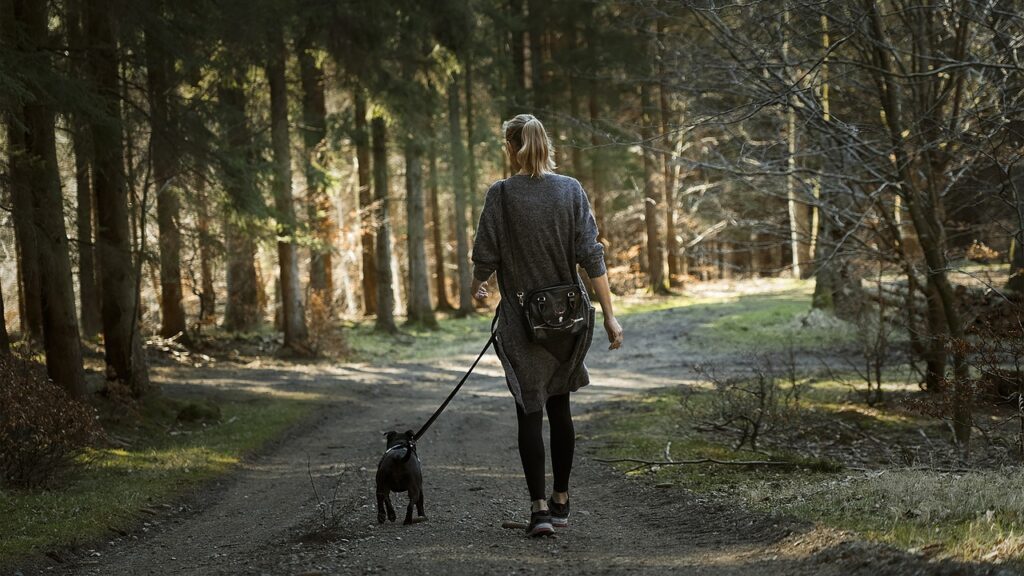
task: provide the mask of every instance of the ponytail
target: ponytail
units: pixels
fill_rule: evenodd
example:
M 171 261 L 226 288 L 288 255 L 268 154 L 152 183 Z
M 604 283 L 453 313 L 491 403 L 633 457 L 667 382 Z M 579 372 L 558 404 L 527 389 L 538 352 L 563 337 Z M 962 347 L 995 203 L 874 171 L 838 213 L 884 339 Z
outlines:
M 532 177 L 537 178 L 553 172 L 556 168 L 553 158 L 553 146 L 542 123 L 532 115 L 526 114 L 521 114 L 504 123 L 505 138 L 515 152 L 510 158 L 514 171 L 524 171 Z

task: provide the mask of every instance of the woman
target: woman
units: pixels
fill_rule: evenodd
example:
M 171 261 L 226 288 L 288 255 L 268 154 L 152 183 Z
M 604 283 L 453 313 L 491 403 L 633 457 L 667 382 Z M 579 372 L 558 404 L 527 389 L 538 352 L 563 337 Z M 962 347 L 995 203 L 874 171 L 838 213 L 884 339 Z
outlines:
M 506 374 L 507 384 L 516 401 L 519 450 L 531 501 L 531 520 L 526 532 L 531 536 L 551 535 L 556 527 L 567 527 L 569 512 L 568 487 L 575 440 L 568 395 L 590 382 L 583 361 L 592 339 L 593 324 L 580 336 L 551 344 L 535 344 L 528 339 L 517 292 L 580 281 L 575 266 L 582 266 L 590 279 L 603 311 L 604 325 L 612 350 L 620 348 L 624 334 L 613 312 L 602 246 L 597 240 L 597 229 L 586 194 L 576 179 L 554 173 L 551 143 L 541 122 L 531 115 L 521 114 L 503 124 L 506 148 L 514 175 L 491 186 L 487 193 L 473 248 L 474 276 L 472 291 L 476 300 L 488 298 L 487 280 L 496 271 L 501 299 L 495 348 Z M 548 413 L 554 486 L 551 498 L 545 499 L 545 451 L 541 433 L 544 407 Z M 589 303 L 585 290 L 582 297 Z

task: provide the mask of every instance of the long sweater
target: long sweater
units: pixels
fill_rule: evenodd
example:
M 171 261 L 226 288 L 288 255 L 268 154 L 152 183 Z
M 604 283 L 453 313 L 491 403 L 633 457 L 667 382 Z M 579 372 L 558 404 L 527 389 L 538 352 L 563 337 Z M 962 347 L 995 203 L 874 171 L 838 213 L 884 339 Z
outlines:
M 477 229 L 472 256 L 475 278 L 485 282 L 496 271 L 501 298 L 495 348 L 504 369 L 509 390 L 524 412 L 532 413 L 542 409 L 548 397 L 574 391 L 589 383 L 589 375 L 584 360 L 593 338 L 594 317 L 591 311 L 590 329 L 578 337 L 568 356 L 560 358 L 546 347 L 530 342 L 524 324 L 524 311 L 515 294 L 553 285 L 580 282 L 576 266 L 581 265 L 591 279 L 606 274 L 603 246 L 597 242 L 597 227 L 585 192 L 577 180 L 563 175 L 549 174 L 539 178 L 516 174 L 505 181 L 504 196 L 500 198 L 500 180 L 488 189 Z M 576 262 L 571 262 L 571 247 L 575 247 Z M 511 266 L 514 251 L 515 269 Z

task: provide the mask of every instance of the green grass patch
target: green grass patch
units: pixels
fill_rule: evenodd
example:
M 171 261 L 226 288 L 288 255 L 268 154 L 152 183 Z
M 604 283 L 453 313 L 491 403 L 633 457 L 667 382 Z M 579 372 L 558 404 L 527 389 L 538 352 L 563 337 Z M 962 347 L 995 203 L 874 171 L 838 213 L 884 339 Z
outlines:
M 780 512 L 828 526 L 857 532 L 867 538 L 904 548 L 938 550 L 939 555 L 975 561 L 999 561 L 1016 568 L 1024 568 L 1024 475 L 1017 469 L 956 474 L 936 471 L 902 469 L 866 472 L 845 470 L 838 462 L 802 459 L 795 445 L 791 451 L 772 448 L 772 459 L 794 462 L 794 467 L 753 468 L 710 464 L 637 468 L 633 463 L 615 464 L 622 472 L 653 483 L 670 483 L 680 488 L 739 501 L 754 510 Z M 707 457 L 725 460 L 763 460 L 766 455 L 745 450 L 734 451 L 725 438 L 692 429 L 709 416 L 713 392 L 705 389 L 687 393 L 680 388 L 653 392 L 609 405 L 589 414 L 592 445 L 598 446 L 598 457 L 662 460 L 668 442 L 674 461 Z M 901 435 L 916 436 L 927 429 L 933 438 L 940 437 L 941 425 L 891 408 L 871 408 L 847 401 L 845 388 L 833 382 L 814 383 L 801 398 L 802 405 L 820 418 L 842 420 L 848 427 L 868 430 L 880 440 L 898 443 Z M 886 387 L 896 390 L 906 386 L 893 383 Z
M 375 332 L 372 322 L 354 324 L 348 330 L 347 338 L 352 360 L 366 362 L 430 361 L 461 353 L 468 353 L 482 347 L 487 340 L 488 332 L 493 315 L 484 312 L 463 318 L 451 318 L 440 321 L 438 328 L 433 330 L 417 326 L 403 326 L 399 335 L 393 335 Z
M 812 321 L 805 325 L 803 321 L 811 310 L 810 296 L 799 290 L 773 294 L 759 294 L 739 297 L 734 301 L 712 306 L 718 316 L 705 325 L 707 338 L 718 348 L 770 352 L 779 351 L 791 346 L 800 349 L 823 349 L 839 344 L 848 344 L 855 341 L 855 331 L 851 325 L 832 319 L 826 324 L 818 324 Z
M 86 466 L 64 486 L 54 490 L 0 491 L 0 565 L 5 566 L 25 557 L 63 546 L 83 545 L 111 535 L 113 530 L 131 528 L 144 514 L 140 510 L 173 498 L 186 488 L 230 470 L 245 456 L 279 435 L 288 427 L 310 411 L 314 403 L 306 400 L 254 397 L 220 402 L 221 422 L 176 427 L 168 431 L 182 402 L 163 398 L 149 402 L 140 409 L 142 427 L 119 424 L 107 428 L 116 435 L 129 441 L 129 447 L 96 449 L 85 455 Z
M 958 474 L 919 470 L 893 470 L 880 473 L 843 474 L 813 482 L 795 481 L 771 484 L 755 483 L 750 486 L 750 500 L 759 507 L 783 511 L 838 527 L 857 531 L 871 538 L 909 549 L 940 546 L 947 555 L 974 560 L 987 558 L 1004 560 L 1024 568 L 1024 477 L 1019 470 L 981 471 Z

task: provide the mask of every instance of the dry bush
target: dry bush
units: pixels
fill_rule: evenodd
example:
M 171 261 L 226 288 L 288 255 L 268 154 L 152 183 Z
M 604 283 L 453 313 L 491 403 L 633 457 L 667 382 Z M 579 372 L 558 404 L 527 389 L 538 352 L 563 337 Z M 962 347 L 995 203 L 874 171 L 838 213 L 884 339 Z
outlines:
M 971 326 L 962 340 L 952 340 L 947 345 L 950 351 L 963 354 L 971 368 L 971 379 L 967 386 L 957 386 L 952 376 L 943 379 L 939 393 L 907 403 L 916 411 L 948 422 L 952 421 L 955 407 L 963 403 L 995 405 L 995 418 L 985 417 L 989 410 L 974 413 L 973 427 L 988 445 L 1008 444 L 1005 437 L 1007 433 L 1012 434 L 1012 450 L 1020 461 L 1024 461 L 1024 311 L 1018 307 L 1014 309 L 1004 309 L 998 318 L 981 319 Z
M 736 436 L 735 451 L 749 444 L 751 451 L 758 451 L 758 440 L 773 431 L 799 420 L 801 409 L 800 400 L 806 386 L 797 379 L 794 351 L 790 348 L 779 366 L 778 360 L 766 355 L 760 355 L 758 365 L 751 374 L 726 377 L 719 376 L 713 368 L 695 366 L 695 370 L 714 386 L 710 416 L 698 430 L 711 430 L 727 432 Z
M 101 432 L 94 409 L 84 403 L 69 397 L 65 391 L 49 379 L 44 368 L 36 363 L 12 355 L 0 354 L 0 431 L 0 483 L 16 487 L 44 487 L 52 484 L 71 468 L 84 449 L 98 439 Z
M 318 291 L 310 291 L 307 300 L 306 316 L 309 335 L 309 342 L 314 352 L 321 353 L 328 350 L 334 354 L 343 355 L 348 351 L 344 339 L 335 321 L 338 316 L 336 306 L 331 299 Z

